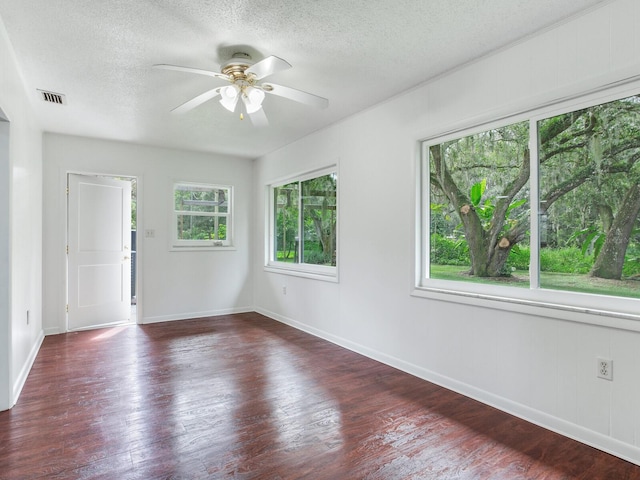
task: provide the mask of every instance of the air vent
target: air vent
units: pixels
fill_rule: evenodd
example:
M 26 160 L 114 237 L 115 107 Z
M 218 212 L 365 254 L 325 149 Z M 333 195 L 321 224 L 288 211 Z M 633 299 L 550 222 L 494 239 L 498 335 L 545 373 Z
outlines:
M 66 103 L 66 98 L 64 94 L 57 93 L 38 89 L 41 95 L 42 99 L 46 102 L 63 105 L 67 104 Z

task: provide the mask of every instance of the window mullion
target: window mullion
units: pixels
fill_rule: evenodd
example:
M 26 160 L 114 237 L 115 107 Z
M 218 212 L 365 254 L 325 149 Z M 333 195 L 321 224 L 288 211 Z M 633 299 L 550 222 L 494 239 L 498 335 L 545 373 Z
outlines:
M 421 209 L 421 223 L 420 240 L 421 248 L 424 253 L 424 257 L 422 260 L 421 272 L 422 271 L 422 280 L 429 278 L 430 255 L 431 231 L 430 203 L 431 189 L 429 178 L 429 170 L 430 166 L 429 151 L 425 142 L 422 146 L 423 151 L 422 155 L 421 176 L 422 174 L 421 185 L 422 192 L 419 193 L 423 199 Z
M 299 239 L 297 247 L 298 249 L 298 263 L 304 263 L 302 254 L 304 250 L 304 240 L 303 227 L 304 223 L 303 216 L 304 216 L 303 209 L 303 204 L 302 197 L 303 193 L 302 188 L 302 181 L 298 181 L 298 237 Z
M 529 267 L 530 285 L 530 289 L 539 289 L 540 285 L 540 216 L 539 167 L 539 156 L 538 125 L 536 120 L 530 120 L 529 134 L 530 136 L 529 146 L 530 152 L 530 196 L 529 200 L 530 204 L 530 263 Z
M 278 245 L 276 236 L 277 230 L 277 187 L 271 187 L 269 191 L 269 217 L 270 215 L 268 228 L 269 236 L 269 249 L 267 259 L 270 261 L 277 261 L 277 247 Z

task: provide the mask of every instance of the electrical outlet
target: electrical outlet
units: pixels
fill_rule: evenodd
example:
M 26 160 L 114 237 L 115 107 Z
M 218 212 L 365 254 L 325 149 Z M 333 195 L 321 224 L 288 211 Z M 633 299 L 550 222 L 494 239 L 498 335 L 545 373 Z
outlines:
M 613 380 L 613 361 L 609 359 L 599 357 L 597 360 L 597 377 L 602 378 L 608 380 Z
M 284 284 L 282 287 L 282 291 L 283 295 L 286 295 L 287 293 L 287 288 Z

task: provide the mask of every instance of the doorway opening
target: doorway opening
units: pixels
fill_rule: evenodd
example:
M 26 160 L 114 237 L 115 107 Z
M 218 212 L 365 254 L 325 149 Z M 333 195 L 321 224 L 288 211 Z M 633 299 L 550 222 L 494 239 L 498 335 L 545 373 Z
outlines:
M 137 230 L 138 208 L 138 182 L 136 177 L 103 175 L 99 174 L 87 175 L 69 173 L 67 179 L 68 192 L 67 239 L 67 331 L 82 330 L 134 323 L 138 321 L 139 288 Z
M 118 180 L 129 181 L 131 185 L 131 227 L 130 231 L 131 237 L 131 294 L 130 323 L 137 323 L 137 307 L 138 303 L 137 296 L 137 271 L 138 273 L 137 264 L 137 205 L 138 201 L 137 196 L 138 184 L 137 177 L 112 177 Z

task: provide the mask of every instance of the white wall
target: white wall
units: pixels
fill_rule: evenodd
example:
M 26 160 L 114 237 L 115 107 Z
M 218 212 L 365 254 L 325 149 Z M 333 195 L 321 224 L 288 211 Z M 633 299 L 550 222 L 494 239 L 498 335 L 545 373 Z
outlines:
M 252 221 L 252 161 L 228 156 L 206 154 L 46 133 L 44 137 L 44 173 L 46 180 L 44 187 L 44 304 L 47 314 L 44 323 L 46 334 L 66 332 L 66 280 L 65 276 L 66 260 L 66 200 L 65 189 L 67 172 L 138 177 L 138 183 L 138 315 L 143 323 L 199 317 L 252 310 L 252 279 L 250 273 L 249 229 Z M 235 197 L 234 250 L 171 252 L 172 190 L 174 181 L 233 184 Z M 144 230 L 155 230 L 155 238 L 144 238 Z
M 265 212 L 265 186 L 277 178 L 339 162 L 339 284 L 264 272 L 265 217 L 257 214 L 254 228 L 255 307 L 258 311 L 418 375 L 640 464 L 640 336 L 637 324 L 606 326 L 608 319 L 589 319 L 593 324 L 569 321 L 551 311 L 544 317 L 522 307 L 511 311 L 483 306 L 446 302 L 413 296 L 416 151 L 420 139 L 539 106 L 581 92 L 585 92 L 640 73 L 640 1 L 618 0 L 442 77 L 255 161 L 255 212 Z M 595 378 L 595 358 L 600 355 L 614 359 L 615 381 L 609 382 Z
M 0 411 L 12 407 L 20 392 L 43 337 L 42 327 L 41 282 L 42 252 L 42 167 L 41 134 L 30 106 L 4 26 L 0 19 L 0 114 L 8 120 L 0 128 L 0 189 L 2 193 L 0 201 L 0 328 Z M 29 311 L 29 323 L 27 323 L 27 311 Z

